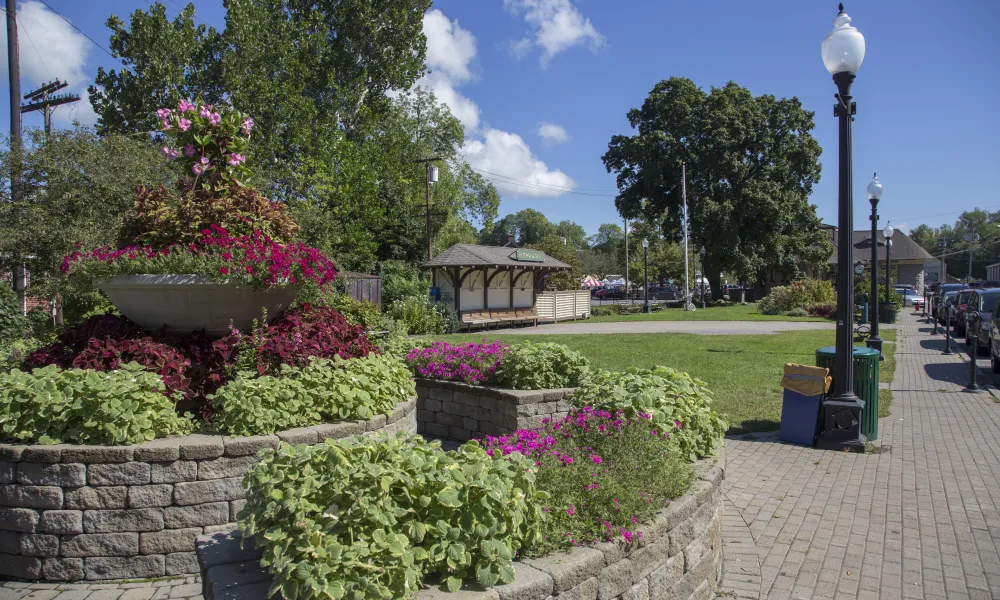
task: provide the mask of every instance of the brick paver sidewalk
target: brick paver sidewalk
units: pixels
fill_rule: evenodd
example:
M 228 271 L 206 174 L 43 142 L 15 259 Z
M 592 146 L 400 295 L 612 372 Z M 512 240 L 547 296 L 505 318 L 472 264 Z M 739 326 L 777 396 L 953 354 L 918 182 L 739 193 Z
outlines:
M 721 595 L 740 598 L 859 598 L 863 599 L 924 598 L 931 599 L 1000 598 L 1000 484 L 1000 406 L 990 394 L 974 395 L 961 392 L 969 372 L 960 356 L 942 356 L 943 336 L 930 336 L 930 327 L 911 313 L 901 314 L 892 415 L 880 421 L 879 453 L 861 455 L 834 452 L 778 443 L 776 433 L 727 440 L 726 503 L 724 542 L 726 569 Z

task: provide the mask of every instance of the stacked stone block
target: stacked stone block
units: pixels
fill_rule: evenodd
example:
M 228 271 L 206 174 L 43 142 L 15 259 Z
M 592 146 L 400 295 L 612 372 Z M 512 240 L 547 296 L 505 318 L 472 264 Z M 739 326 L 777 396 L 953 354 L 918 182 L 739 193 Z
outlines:
M 568 397 L 576 388 L 563 388 L 531 391 L 472 385 L 456 382 L 417 378 L 417 422 L 418 432 L 432 436 L 456 439 L 464 441 L 489 435 L 496 436 L 507 434 L 519 429 L 539 427 L 544 419 L 565 417 L 569 411 Z
M 200 535 L 232 528 L 246 496 L 241 482 L 262 448 L 274 448 L 280 442 L 316 444 L 328 439 L 387 432 L 416 432 L 416 399 L 398 405 L 391 415 L 379 415 L 368 421 L 347 421 L 291 430 L 271 436 L 235 437 L 199 434 L 163 439 L 136 446 L 28 445 L 0 444 L 0 578 L 58 581 L 146 578 L 199 572 L 194 540 Z
M 485 590 L 475 585 L 468 585 L 455 594 L 442 593 L 437 587 L 428 587 L 416 592 L 416 600 L 549 600 L 554 597 L 575 600 L 705 600 L 715 597 L 722 574 L 722 458 L 712 458 L 696 462 L 697 480 L 686 494 L 658 513 L 652 523 L 640 528 L 644 535 L 641 542 L 627 549 L 618 544 L 604 543 L 589 547 L 576 547 L 570 552 L 516 561 L 514 583 Z M 205 600 L 266 600 L 271 581 L 269 573 L 259 565 L 260 552 L 251 541 L 242 544 L 238 532 L 224 532 L 199 537 L 198 548 Z

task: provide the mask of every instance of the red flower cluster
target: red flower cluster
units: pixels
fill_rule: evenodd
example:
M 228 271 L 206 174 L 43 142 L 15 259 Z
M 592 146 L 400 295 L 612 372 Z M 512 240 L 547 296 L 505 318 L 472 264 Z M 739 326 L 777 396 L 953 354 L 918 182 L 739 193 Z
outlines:
M 81 267 L 92 276 L 108 276 L 134 274 L 188 272 L 222 278 L 230 278 L 261 286 L 293 284 L 310 280 L 321 286 L 333 281 L 336 275 L 332 262 L 320 250 L 298 243 L 280 244 L 258 231 L 249 236 L 232 236 L 226 229 L 214 224 L 203 231 L 199 239 L 186 245 L 173 244 L 161 249 L 134 245 L 118 249 L 98 248 L 88 253 L 75 252 L 64 257 L 61 268 L 64 273 L 71 273 Z

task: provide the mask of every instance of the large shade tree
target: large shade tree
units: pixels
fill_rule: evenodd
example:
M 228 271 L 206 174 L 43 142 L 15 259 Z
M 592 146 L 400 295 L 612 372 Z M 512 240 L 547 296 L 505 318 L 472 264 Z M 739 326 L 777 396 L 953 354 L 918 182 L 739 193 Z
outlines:
M 798 98 L 778 99 L 770 95 L 754 96 L 750 91 L 734 83 L 704 91 L 687 78 L 674 78 L 656 83 L 641 107 L 630 110 L 627 116 L 635 135 L 613 135 L 603 160 L 608 171 L 616 173 L 619 192 L 615 202 L 619 213 L 626 218 L 642 218 L 660 225 L 666 238 L 677 239 L 682 229 L 682 165 L 686 165 L 692 247 L 707 247 L 706 273 L 713 289 L 720 289 L 722 270 L 744 280 L 756 280 L 764 269 L 774 268 L 794 278 L 803 264 L 825 262 L 833 248 L 819 228 L 820 222 L 808 198 L 820 174 L 820 146 L 810 133 L 814 126 L 812 113 L 803 109 Z

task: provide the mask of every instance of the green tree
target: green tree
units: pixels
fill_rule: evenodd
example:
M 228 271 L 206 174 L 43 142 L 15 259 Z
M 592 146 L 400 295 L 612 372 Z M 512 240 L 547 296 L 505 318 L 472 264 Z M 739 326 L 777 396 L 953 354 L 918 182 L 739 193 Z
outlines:
M 71 290 L 63 278 L 58 277 L 63 257 L 78 247 L 117 246 L 124 216 L 131 209 L 137 187 L 166 185 L 171 177 L 166 162 L 145 137 L 113 135 L 100 137 L 90 128 L 78 127 L 71 130 L 55 130 L 47 138 L 42 130 L 32 129 L 25 132 L 21 164 L 21 200 L 15 203 L 10 196 L 10 139 L 4 137 L 0 149 L 0 271 L 11 272 L 15 256 L 26 257 L 33 293 L 45 296 L 62 293 L 69 319 L 74 311 L 85 312 L 96 299 L 92 290 Z
M 770 95 L 754 96 L 750 91 L 731 82 L 706 93 L 687 78 L 674 78 L 656 84 L 641 107 L 628 111 L 628 121 L 637 134 L 613 136 L 602 159 L 608 171 L 616 173 L 619 192 L 615 202 L 620 214 L 631 219 L 643 215 L 649 222 L 660 223 L 664 234 L 677 240 L 682 229 L 682 165 L 686 164 L 692 247 L 707 246 L 706 272 L 713 288 L 719 289 L 722 270 L 744 279 L 755 279 L 764 268 L 775 268 L 795 277 L 801 264 L 826 261 L 833 249 L 819 228 L 820 222 L 808 198 L 820 174 L 820 147 L 811 134 L 814 114 L 803 109 L 798 98 L 778 99 Z
M 597 233 L 589 238 L 589 244 L 591 248 L 610 251 L 624 245 L 624 232 L 621 226 L 613 223 L 609 224 L 605 223 L 600 225 Z
M 585 249 L 589 247 L 586 234 L 584 228 L 571 220 L 564 220 L 555 225 L 556 233 L 560 236 L 566 238 L 568 246 L 578 249 Z
M 484 245 L 506 245 L 509 236 L 513 236 L 515 244 L 522 246 L 537 244 L 547 237 L 557 233 L 556 226 L 549 221 L 542 212 L 529 208 L 507 215 L 495 223 L 490 230 L 486 230 L 481 233 L 481 240 Z
M 573 268 L 569 271 L 550 275 L 546 278 L 546 289 L 553 290 L 573 290 L 581 288 L 578 279 L 582 277 L 581 270 L 582 262 L 577 249 L 570 246 L 568 242 L 564 244 L 561 236 L 556 233 L 551 233 L 542 239 L 527 246 L 531 248 L 541 250 L 550 256 L 568 264 Z

